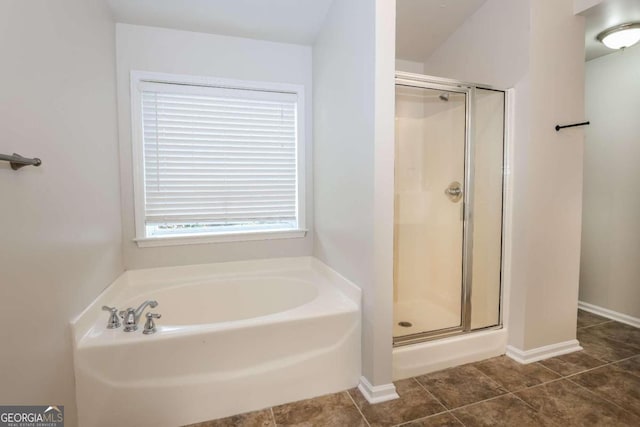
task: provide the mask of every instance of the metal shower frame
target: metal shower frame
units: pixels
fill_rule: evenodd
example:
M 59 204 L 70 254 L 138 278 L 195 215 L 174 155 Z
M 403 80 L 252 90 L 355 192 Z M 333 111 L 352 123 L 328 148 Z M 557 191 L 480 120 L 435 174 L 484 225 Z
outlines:
M 480 84 L 468 83 L 456 80 L 403 72 L 396 72 L 394 85 L 461 93 L 465 94 L 465 151 L 464 174 L 463 225 L 462 276 L 461 309 L 461 322 L 458 326 L 406 335 L 393 338 L 393 346 L 407 345 L 452 336 L 480 331 L 503 328 L 503 297 L 504 289 L 503 278 L 504 240 L 506 188 L 506 181 L 505 168 L 508 163 L 507 131 L 508 117 L 509 112 L 507 90 Z M 473 238 L 474 164 L 475 156 L 472 130 L 474 125 L 476 89 L 496 91 L 504 93 L 503 156 L 501 223 L 500 295 L 498 324 L 477 329 L 471 329 L 473 253 Z

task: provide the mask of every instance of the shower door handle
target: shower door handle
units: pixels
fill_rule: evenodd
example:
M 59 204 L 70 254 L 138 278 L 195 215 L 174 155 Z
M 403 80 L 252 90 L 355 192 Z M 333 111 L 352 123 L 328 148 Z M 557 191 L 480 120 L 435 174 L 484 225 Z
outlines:
M 444 192 L 451 201 L 455 203 L 459 201 L 462 197 L 463 192 L 462 191 L 461 185 L 458 181 L 454 181 L 446 188 Z

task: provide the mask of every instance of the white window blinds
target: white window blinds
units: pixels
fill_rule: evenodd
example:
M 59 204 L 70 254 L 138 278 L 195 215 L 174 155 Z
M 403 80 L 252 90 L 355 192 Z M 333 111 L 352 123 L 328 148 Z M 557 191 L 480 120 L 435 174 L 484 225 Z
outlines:
M 167 235 L 200 234 L 271 230 L 287 230 L 297 228 L 297 94 L 256 90 L 206 87 L 173 84 L 141 82 L 144 180 L 144 218 L 147 237 Z

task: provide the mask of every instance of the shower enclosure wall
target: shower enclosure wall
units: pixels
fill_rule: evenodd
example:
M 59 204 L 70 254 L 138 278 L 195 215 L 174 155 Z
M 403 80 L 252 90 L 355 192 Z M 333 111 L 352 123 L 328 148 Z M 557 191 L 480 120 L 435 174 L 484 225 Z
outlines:
M 396 88 L 394 280 L 394 345 L 409 344 L 484 329 L 501 327 L 501 280 L 505 115 L 505 92 L 487 87 L 408 73 L 396 73 Z

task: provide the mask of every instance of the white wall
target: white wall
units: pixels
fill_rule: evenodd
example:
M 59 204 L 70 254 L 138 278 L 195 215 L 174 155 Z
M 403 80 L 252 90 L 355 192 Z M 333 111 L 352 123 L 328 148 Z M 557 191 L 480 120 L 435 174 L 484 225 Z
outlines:
M 393 91 L 395 2 L 359 0 L 333 2 L 313 50 L 314 100 L 314 146 L 315 236 L 314 255 L 360 286 L 363 291 L 363 336 L 362 340 L 363 374 L 373 385 L 391 383 L 391 354 L 393 230 L 393 122 L 394 96 Z
M 606 0 L 574 0 L 574 14 L 578 14 L 598 5 Z
M 396 58 L 395 62 L 397 71 L 410 72 L 408 73 L 423 74 L 424 72 L 424 64 L 420 62 L 413 61 Z
M 511 218 L 505 218 L 513 227 L 507 247 L 512 246 L 510 272 L 511 291 L 508 324 L 510 345 L 523 350 L 575 339 L 581 210 L 582 129 L 574 129 L 555 133 L 554 124 L 578 121 L 584 118 L 582 80 L 583 76 L 584 18 L 573 16 L 573 0 L 549 2 L 498 0 L 489 0 L 425 62 L 425 73 L 494 85 L 503 88 L 515 87 L 513 152 L 510 170 L 513 199 Z
M 76 315 L 122 272 L 120 212 L 117 141 L 114 27 L 104 2 L 96 0 L 68 0 L 63 7 L 59 2 L 7 0 L 0 3 L 0 50 L 2 54 L 0 105 L 0 152 L 40 157 L 44 163 L 39 168 L 29 167 L 15 172 L 4 161 L 0 165 L 0 192 L 2 199 L 0 241 L 0 339 L 2 345 L 0 400 L 3 404 L 61 404 L 65 406 L 66 426 L 77 425 L 69 320 Z
M 313 233 L 312 139 L 312 102 L 311 47 L 199 33 L 123 24 L 116 24 L 118 103 L 124 260 L 127 269 L 174 265 L 206 263 L 258 258 L 311 255 L 312 251 Z M 307 114 L 306 121 L 306 226 L 309 231 L 304 238 L 146 248 L 138 248 L 133 240 L 135 236 L 131 152 L 131 131 L 129 86 L 131 70 L 136 70 L 259 81 L 298 84 L 304 85 Z
M 584 128 L 576 128 L 555 132 L 555 124 L 574 123 L 584 120 L 584 17 L 574 16 L 572 0 L 562 0 L 551 2 L 531 1 L 531 22 L 530 92 L 531 98 L 530 145 L 520 155 L 516 147 L 514 154 L 514 232 L 526 236 L 522 241 L 514 241 L 513 283 L 526 286 L 527 292 L 525 324 L 523 330 L 523 350 L 575 339 L 579 272 L 582 205 L 582 185 Z M 512 312 L 519 309 L 511 306 Z
M 637 186 L 640 181 L 640 168 L 637 163 L 640 158 L 640 123 L 637 118 L 640 107 L 640 44 L 621 52 L 613 53 L 587 62 L 585 87 L 586 103 L 586 116 L 592 123 L 586 130 L 585 155 L 581 269 L 580 274 L 580 300 L 640 319 L 640 287 L 637 282 L 640 275 L 640 193 Z
M 375 80 L 374 127 L 374 246 L 374 290 L 371 299 L 373 303 L 367 309 L 371 317 L 373 328 L 374 371 L 368 378 L 372 385 L 390 383 L 392 376 L 392 354 L 393 280 L 394 182 L 394 158 L 395 144 L 394 140 L 395 102 L 395 64 L 396 0 L 375 0 L 375 30 L 374 34 L 375 48 L 375 60 L 374 64 Z
M 529 35 L 530 21 L 529 0 L 514 1 L 510 0 L 488 0 L 477 12 L 467 19 L 463 25 L 458 29 L 429 57 L 425 59 L 424 70 L 426 74 L 492 85 L 502 88 L 512 87 L 522 80 L 528 71 L 529 63 Z

